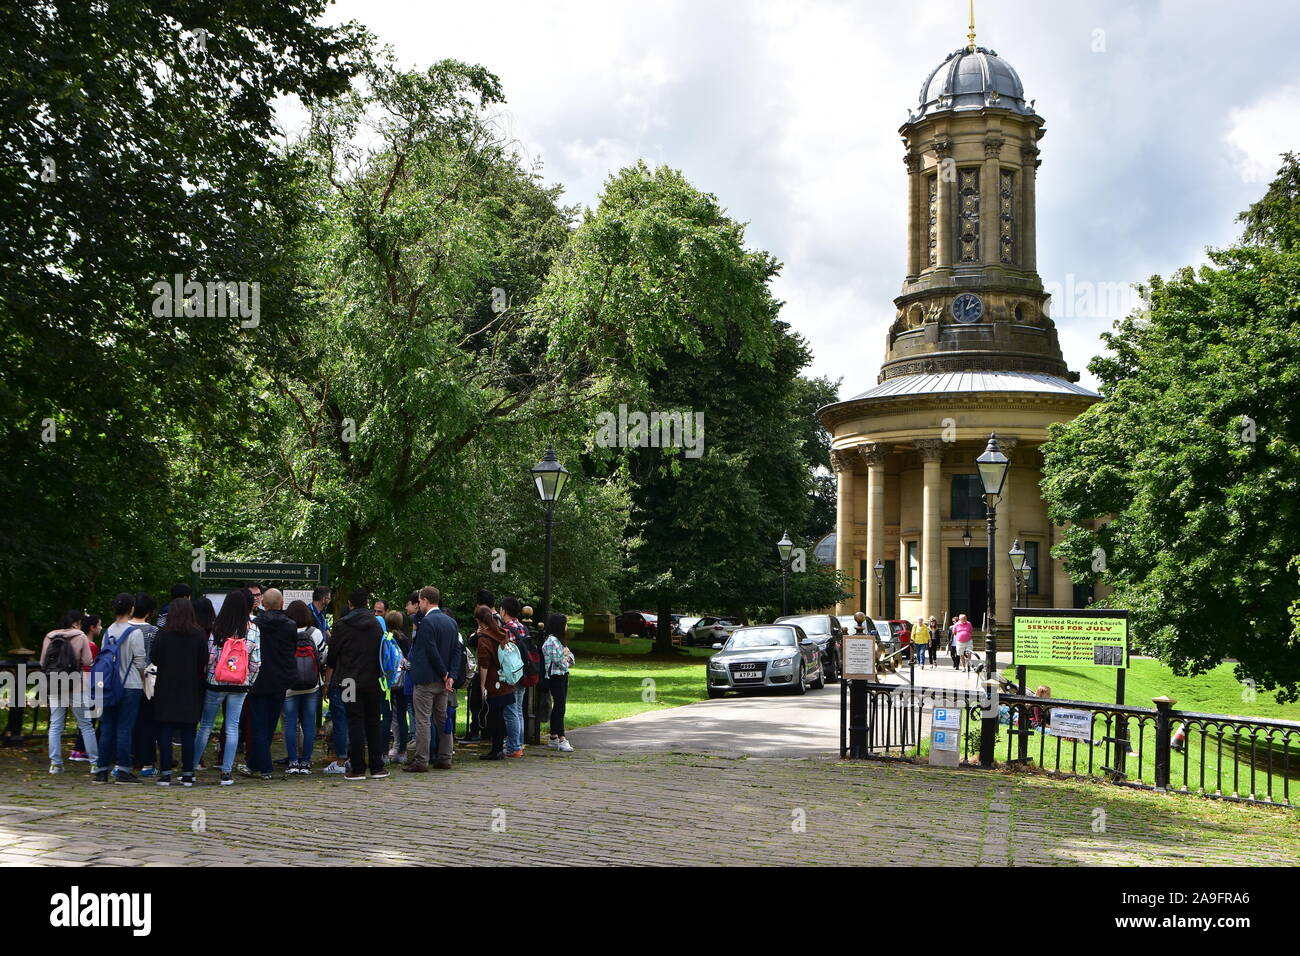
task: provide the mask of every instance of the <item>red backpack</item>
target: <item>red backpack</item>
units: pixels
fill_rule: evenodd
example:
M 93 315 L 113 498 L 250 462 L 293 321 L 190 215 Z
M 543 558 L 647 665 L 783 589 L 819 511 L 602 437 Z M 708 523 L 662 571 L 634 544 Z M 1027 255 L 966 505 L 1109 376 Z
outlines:
M 225 641 L 218 656 L 214 670 L 214 679 L 216 683 L 236 685 L 246 685 L 249 681 L 249 653 L 246 639 L 233 636 Z

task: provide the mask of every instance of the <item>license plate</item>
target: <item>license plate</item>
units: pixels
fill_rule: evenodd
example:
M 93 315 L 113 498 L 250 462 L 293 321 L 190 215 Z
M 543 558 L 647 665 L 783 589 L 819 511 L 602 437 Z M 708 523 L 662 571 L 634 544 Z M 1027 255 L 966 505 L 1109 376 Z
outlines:
M 733 672 L 734 678 L 738 680 L 758 680 L 762 678 L 764 672 L 759 668 L 747 668 L 745 669 L 738 669 Z

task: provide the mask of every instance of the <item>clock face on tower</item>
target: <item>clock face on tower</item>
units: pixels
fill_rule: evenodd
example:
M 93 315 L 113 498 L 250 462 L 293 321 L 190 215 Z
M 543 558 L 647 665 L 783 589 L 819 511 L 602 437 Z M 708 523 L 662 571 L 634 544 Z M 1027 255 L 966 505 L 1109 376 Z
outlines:
M 956 321 L 962 323 L 973 323 L 979 321 L 984 311 L 983 301 L 975 293 L 962 293 L 953 300 L 951 307 L 951 313 Z

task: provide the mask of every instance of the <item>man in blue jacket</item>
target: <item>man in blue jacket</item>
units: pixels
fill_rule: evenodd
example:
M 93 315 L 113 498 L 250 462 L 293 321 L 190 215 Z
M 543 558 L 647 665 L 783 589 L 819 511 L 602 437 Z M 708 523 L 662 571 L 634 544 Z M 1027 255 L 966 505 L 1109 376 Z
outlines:
M 426 772 L 429 768 L 431 732 L 436 727 L 437 739 L 437 755 L 432 765 L 437 769 L 451 769 L 454 735 L 445 732 L 448 707 L 454 699 L 455 692 L 453 668 L 457 665 L 456 653 L 463 657 L 458 629 L 454 620 L 440 609 L 440 591 L 435 587 L 429 586 L 421 589 L 417 598 L 423 615 L 416 630 L 409 659 L 413 690 L 416 747 L 414 759 L 404 767 L 407 772 Z

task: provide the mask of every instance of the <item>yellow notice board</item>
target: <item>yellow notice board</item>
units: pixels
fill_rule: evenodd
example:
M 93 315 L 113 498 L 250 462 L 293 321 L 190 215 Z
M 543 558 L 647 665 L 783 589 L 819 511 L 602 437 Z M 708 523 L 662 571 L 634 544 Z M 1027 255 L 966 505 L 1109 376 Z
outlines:
M 1012 612 L 1013 666 L 1058 666 L 1113 669 L 1126 668 L 1128 649 L 1128 610 L 1017 609 Z

